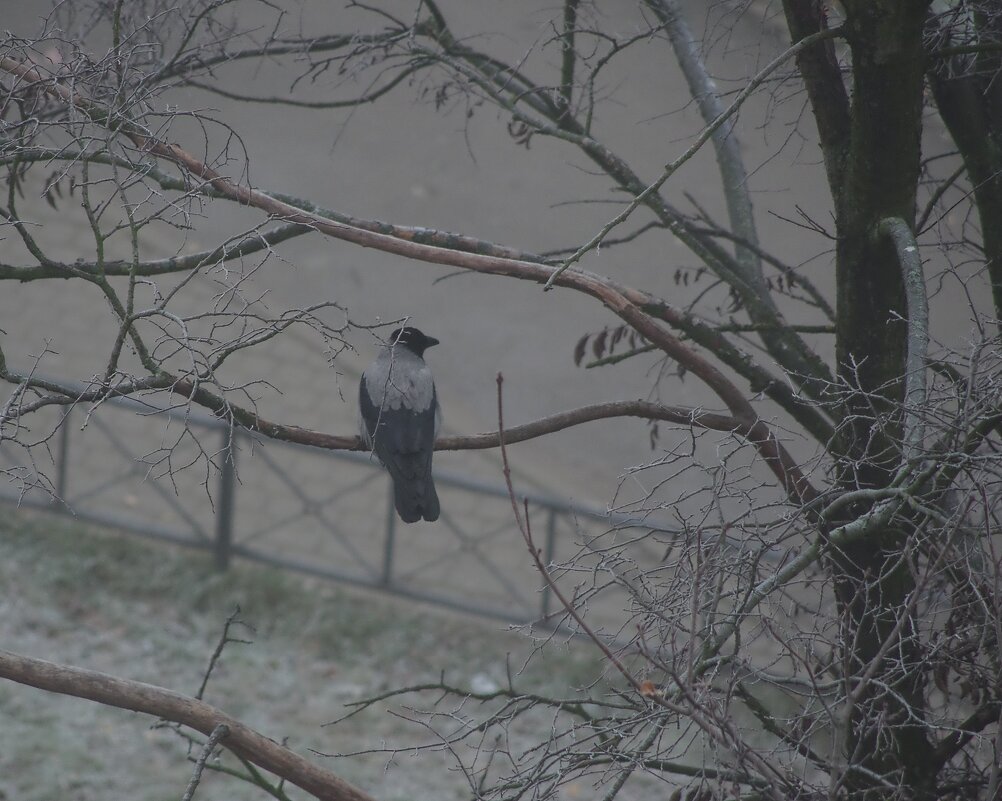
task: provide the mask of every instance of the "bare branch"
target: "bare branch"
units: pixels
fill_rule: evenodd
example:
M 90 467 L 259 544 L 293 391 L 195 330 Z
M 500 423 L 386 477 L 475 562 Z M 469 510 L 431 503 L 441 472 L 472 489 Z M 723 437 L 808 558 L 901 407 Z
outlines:
M 322 801 L 375 801 L 372 797 L 351 785 L 333 773 L 310 762 L 207 703 L 157 686 L 120 678 L 94 671 L 54 663 L 5 651 L 0 651 L 0 677 L 46 691 L 79 697 L 105 705 L 147 714 L 182 724 L 211 737 L 221 726 L 229 732 L 218 732 L 217 738 L 228 750 L 285 779 Z
M 415 259 L 551 284 L 555 281 L 594 297 L 633 326 L 651 342 L 703 380 L 721 399 L 748 430 L 750 439 L 791 496 L 801 501 L 813 498 L 817 493 L 787 451 L 771 433 L 742 393 L 716 368 L 685 345 L 632 303 L 610 283 L 593 274 L 580 271 L 554 270 L 542 265 L 427 246 L 337 223 L 300 210 L 251 188 L 237 185 L 175 144 L 164 143 L 130 123 L 119 123 L 115 124 L 141 149 L 173 162 L 205 181 L 219 192 L 243 204 L 253 206 L 293 223 L 308 225 L 336 238 Z M 101 124 L 110 124 L 106 114 L 58 83 L 46 82 L 35 68 L 4 56 L 0 61 L 0 68 L 27 81 L 43 84 L 46 91 L 77 107 Z
M 551 289 L 558 276 L 578 261 L 586 253 L 598 246 L 611 230 L 627 219 L 649 196 L 657 192 L 665 182 L 705 144 L 713 135 L 741 106 L 762 83 L 779 67 L 802 51 L 818 42 L 841 36 L 843 31 L 840 27 L 817 32 L 799 41 L 774 59 L 755 75 L 741 91 L 729 107 L 707 125 L 686 151 L 665 167 L 661 175 L 633 200 L 595 235 L 563 262 L 557 270 L 546 282 L 544 289 Z
M 205 743 L 202 750 L 195 761 L 191 778 L 182 797 L 181 801 L 192 801 L 207 762 L 211 757 L 217 746 L 229 733 L 229 728 L 226 724 L 220 723 L 215 726 Z
M 259 234 L 244 235 L 235 243 L 225 243 L 213 249 L 192 254 L 142 262 L 137 264 L 120 260 L 97 262 L 75 262 L 71 264 L 62 264 L 51 261 L 45 264 L 20 266 L 0 264 L 0 280 L 27 281 L 52 278 L 96 277 L 102 274 L 108 276 L 127 276 L 131 275 L 149 277 L 179 272 L 197 270 L 204 266 L 251 255 L 293 238 L 308 233 L 313 230 L 309 225 L 287 224 Z
M 878 225 L 880 234 L 889 238 L 897 251 L 905 284 L 908 312 L 907 356 L 905 368 L 905 419 L 902 443 L 902 458 L 905 463 L 917 458 L 921 449 L 924 435 L 921 415 L 926 401 L 926 378 L 929 337 L 929 312 L 922 263 L 915 237 L 905 221 L 900 218 L 887 218 Z
M 567 599 L 562 590 L 550 574 L 548 568 L 543 562 L 540 550 L 533 541 L 527 501 L 520 512 L 511 479 L 511 473 L 506 450 L 503 414 L 503 375 L 499 372 L 496 379 L 497 387 L 498 437 L 503 465 L 503 472 L 515 520 L 537 569 L 550 589 L 559 600 L 567 613 L 572 617 L 577 625 L 601 651 L 605 657 L 620 673 L 637 693 L 643 695 L 644 689 L 639 681 L 626 666 L 584 620 L 574 604 Z

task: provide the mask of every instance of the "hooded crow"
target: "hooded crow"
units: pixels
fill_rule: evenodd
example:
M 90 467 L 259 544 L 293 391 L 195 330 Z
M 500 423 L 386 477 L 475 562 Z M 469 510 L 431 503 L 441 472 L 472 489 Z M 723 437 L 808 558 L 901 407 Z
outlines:
M 359 392 L 362 440 L 387 469 L 393 481 L 396 511 L 405 523 L 438 520 L 440 508 L 432 476 L 433 448 L 441 417 L 432 374 L 423 357 L 425 350 L 439 342 L 413 327 L 404 327 L 390 334 L 389 343 L 362 375 Z

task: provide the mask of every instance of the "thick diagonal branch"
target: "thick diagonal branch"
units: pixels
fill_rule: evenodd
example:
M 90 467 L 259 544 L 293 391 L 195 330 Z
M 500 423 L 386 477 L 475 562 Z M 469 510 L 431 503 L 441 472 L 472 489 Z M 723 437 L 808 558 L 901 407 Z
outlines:
M 375 801 L 372 797 L 331 772 L 312 763 L 209 704 L 161 687 L 76 667 L 58 664 L 5 651 L 0 651 L 0 677 L 50 692 L 78 697 L 105 705 L 147 714 L 182 724 L 209 736 L 221 725 L 227 727 L 229 733 L 219 738 L 220 744 L 237 755 L 299 787 L 322 801 Z
M 117 118 L 78 95 L 58 81 L 48 80 L 33 66 L 5 57 L 0 60 L 0 69 L 29 82 L 40 84 L 40 88 L 79 109 L 97 123 L 120 132 L 146 153 L 171 161 L 230 199 L 259 209 L 287 222 L 308 225 L 325 234 L 345 241 L 414 259 L 486 273 L 513 277 L 545 284 L 551 280 L 597 299 L 651 342 L 709 386 L 748 433 L 747 437 L 779 480 L 790 499 L 799 504 L 812 500 L 818 494 L 788 452 L 759 418 L 751 403 L 725 375 L 632 302 L 609 281 L 597 275 L 578 270 L 563 270 L 558 276 L 550 266 L 500 257 L 459 252 L 402 240 L 377 232 L 358 229 L 310 213 L 249 187 L 237 184 L 177 145 L 160 140 L 130 120 Z M 180 392 L 182 381 L 174 389 Z

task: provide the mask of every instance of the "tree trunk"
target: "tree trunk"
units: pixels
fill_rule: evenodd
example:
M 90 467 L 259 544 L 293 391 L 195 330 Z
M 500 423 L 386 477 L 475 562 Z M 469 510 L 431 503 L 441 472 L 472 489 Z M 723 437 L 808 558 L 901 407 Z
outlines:
M 966 31 L 976 43 L 986 45 L 986 50 L 974 56 L 962 55 L 933 61 L 929 73 L 930 82 L 939 112 L 961 154 L 973 192 L 981 224 L 982 243 L 990 279 L 996 317 L 1002 320 L 1002 226 L 998 225 L 1002 217 L 1002 82 L 998 78 L 1002 63 L 1002 56 L 994 46 L 1002 35 L 1002 15 L 975 14 L 972 29 Z M 940 43 L 946 46 L 955 44 L 948 36 L 943 36 Z
M 835 444 L 841 488 L 845 490 L 885 487 L 900 463 L 901 415 L 906 349 L 906 303 L 899 259 L 891 242 L 876 233 L 880 220 L 896 216 L 913 225 L 919 174 L 924 60 L 922 38 L 927 2 L 893 0 L 852 0 L 846 2 L 847 36 L 852 56 L 852 99 L 849 140 L 842 186 L 835 189 L 837 234 L 836 263 L 838 289 L 836 355 L 847 414 Z M 928 774 L 931 746 L 921 725 L 925 715 L 925 688 L 918 637 L 908 606 L 915 587 L 905 552 L 909 531 L 894 529 L 836 552 L 831 563 L 842 624 L 842 665 L 849 704 L 845 747 L 849 768 L 843 780 L 853 799 L 888 798 L 894 786 L 903 798 L 932 798 L 935 778 Z M 890 637 L 897 639 L 892 649 L 883 648 Z

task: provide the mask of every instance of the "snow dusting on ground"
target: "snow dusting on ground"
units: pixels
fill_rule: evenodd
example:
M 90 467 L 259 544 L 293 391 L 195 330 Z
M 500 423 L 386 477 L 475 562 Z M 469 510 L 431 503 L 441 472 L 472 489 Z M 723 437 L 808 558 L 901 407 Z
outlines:
M 424 606 L 309 582 L 273 569 L 239 564 L 225 574 L 215 572 L 207 555 L 87 528 L 51 515 L 22 513 L 0 506 L 0 628 L 4 649 L 157 684 L 194 695 L 228 616 L 239 606 L 241 619 L 254 628 L 234 625 L 231 635 L 254 643 L 228 645 L 204 698 L 304 755 L 314 758 L 379 799 L 471 798 L 470 784 L 443 750 L 393 754 L 392 748 L 431 742 L 427 730 L 405 721 L 406 707 L 381 704 L 332 727 L 323 725 L 346 714 L 345 704 L 398 687 L 437 680 L 444 669 L 446 681 L 485 693 L 506 684 L 506 661 L 516 675 L 516 685 L 565 696 L 587 683 L 598 671 L 589 650 L 579 643 L 571 651 L 557 643 L 518 676 L 534 641 L 495 622 L 451 616 Z M 0 681 L 0 800 L 19 801 L 156 801 L 180 798 L 191 775 L 184 739 L 151 718 Z M 258 799 L 267 797 L 260 789 L 216 772 L 205 777 L 195 799 Z M 597 791 L 590 785 L 565 787 L 565 797 L 590 797 Z M 338 758 L 315 755 L 354 752 L 371 748 L 391 749 L 378 754 Z M 537 725 L 547 728 L 553 720 L 540 714 Z M 288 787 L 290 798 L 305 797 Z M 411 704 L 431 704 L 427 696 Z M 476 703 L 462 708 L 475 714 Z

